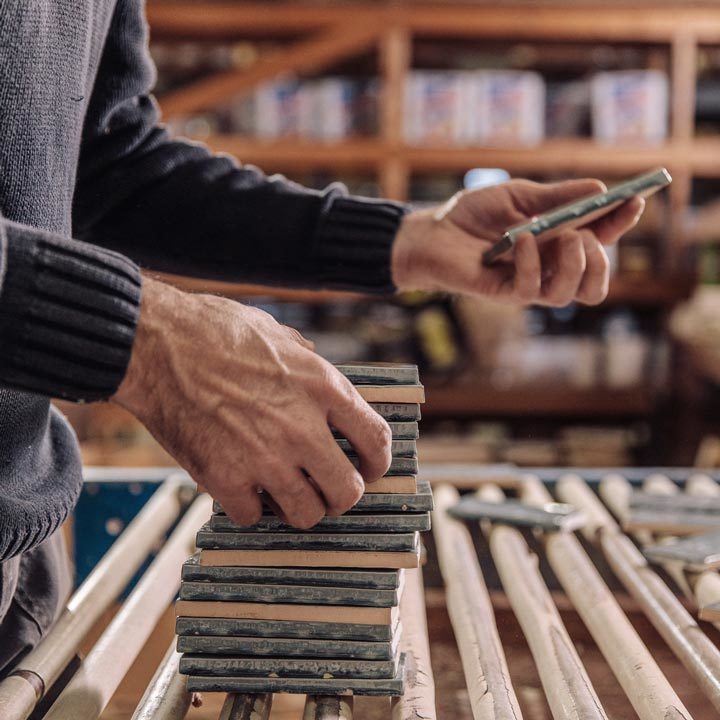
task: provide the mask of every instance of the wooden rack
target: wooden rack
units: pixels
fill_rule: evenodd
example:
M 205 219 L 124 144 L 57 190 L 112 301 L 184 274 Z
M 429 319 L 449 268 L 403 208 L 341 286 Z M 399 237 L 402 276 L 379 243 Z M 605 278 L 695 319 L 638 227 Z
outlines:
M 425 476 L 434 485 L 433 543 L 428 532 L 427 590 L 418 571 L 409 574 L 402 600 L 404 650 L 411 661 L 403 699 L 355 697 L 329 698 L 277 695 L 229 696 L 204 695 L 202 707 L 199 698 L 190 696 L 178 671 L 170 606 L 179 585 L 181 563 L 192 550 L 195 532 L 210 513 L 210 497 L 194 497 L 188 477 L 146 469 L 127 471 L 87 470 L 87 479 L 95 482 L 151 482 L 168 477 L 73 596 L 53 630 L 0 686 L 0 709 L 7 720 L 87 718 L 154 720 L 268 718 L 271 709 L 276 720 L 378 718 L 398 720 L 449 718 L 584 718 L 631 717 L 680 717 L 710 720 L 720 707 L 720 623 L 696 622 L 694 618 L 720 606 L 720 581 L 716 572 L 668 570 L 686 596 L 648 564 L 615 520 L 625 524 L 633 487 L 655 495 L 720 496 L 719 478 L 685 468 L 665 469 L 621 468 L 588 472 L 578 469 L 537 468 L 527 475 L 510 466 L 491 472 L 479 465 L 428 467 Z M 503 502 L 508 495 L 533 505 L 545 505 L 553 496 L 584 510 L 583 544 L 570 532 L 523 533 L 504 524 L 464 524 L 444 512 L 458 497 L 457 488 L 476 491 L 485 502 Z M 172 525 L 173 530 L 122 606 L 114 599 Z M 651 536 L 636 532 L 633 538 L 641 548 Z M 83 659 L 76 656 L 82 646 L 90 649 Z M 603 505 L 589 486 L 599 490 Z

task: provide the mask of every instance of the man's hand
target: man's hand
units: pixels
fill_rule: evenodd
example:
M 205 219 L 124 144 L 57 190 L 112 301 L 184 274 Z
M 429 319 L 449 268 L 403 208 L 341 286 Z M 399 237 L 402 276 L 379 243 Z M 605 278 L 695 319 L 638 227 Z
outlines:
M 636 198 L 625 203 L 609 215 L 582 229 L 565 231 L 555 239 L 537 242 L 530 234 L 520 237 L 508 259 L 502 258 L 488 268 L 482 264 L 482 253 L 494 244 L 508 228 L 561 205 L 603 190 L 605 185 L 596 180 L 580 180 L 549 184 L 540 184 L 524 180 L 516 180 L 490 188 L 459 193 L 440 209 L 414 212 L 404 218 L 393 247 L 393 279 L 399 289 L 441 291 L 477 295 L 513 303 L 563 306 L 573 301 L 596 305 L 607 296 L 609 281 L 609 262 L 603 246 L 612 244 L 637 223 L 644 208 L 644 200 Z
M 355 504 L 364 491 L 364 484 L 384 475 L 391 461 L 391 434 L 387 423 L 366 404 L 349 381 L 315 353 L 298 332 L 279 324 L 265 312 L 212 296 L 187 294 L 145 278 L 140 318 L 128 372 L 113 400 L 137 416 L 169 453 L 200 483 L 208 489 L 236 523 L 251 525 L 261 517 L 260 489 L 269 493 L 281 517 L 298 528 L 310 528 L 326 514 L 340 515 Z M 356 470 L 333 440 L 330 424 L 348 438 L 360 457 L 360 470 Z

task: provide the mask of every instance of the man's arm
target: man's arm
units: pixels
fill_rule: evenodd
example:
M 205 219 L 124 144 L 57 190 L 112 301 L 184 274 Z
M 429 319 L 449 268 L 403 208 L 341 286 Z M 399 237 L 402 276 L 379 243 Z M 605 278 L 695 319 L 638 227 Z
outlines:
M 111 251 L 60 237 L 52 233 L 5 220 L 0 215 L 0 386 L 79 401 L 107 399 L 116 391 L 125 374 L 129 361 L 139 314 L 141 295 L 141 279 L 139 270 L 133 262 Z
M 219 298 L 184 293 L 140 275 L 138 268 L 126 258 L 108 250 L 0 219 L 0 387 L 80 401 L 111 399 L 136 415 L 194 478 L 210 489 L 236 521 L 252 525 L 261 512 L 258 490 L 265 489 L 275 501 L 279 515 L 298 527 L 312 527 L 325 513 L 343 513 L 359 499 L 365 484 L 383 475 L 390 462 L 390 432 L 386 423 L 364 402 L 354 387 L 295 331 L 278 324 L 267 313 Z M 359 470 L 352 465 L 334 442 L 329 426 L 339 429 L 352 443 L 361 459 Z
M 124 253 L 151 269 L 240 281 L 289 286 L 344 288 L 375 293 L 390 293 L 395 289 L 390 272 L 391 245 L 405 210 L 400 204 L 349 197 L 342 185 L 336 184 L 321 192 L 304 188 L 279 176 L 267 177 L 257 168 L 240 165 L 230 157 L 214 155 L 199 144 L 172 140 L 158 124 L 158 112 L 150 93 L 156 74 L 147 50 L 147 30 L 141 0 L 119 0 L 114 16 L 86 116 L 74 204 L 74 236 Z

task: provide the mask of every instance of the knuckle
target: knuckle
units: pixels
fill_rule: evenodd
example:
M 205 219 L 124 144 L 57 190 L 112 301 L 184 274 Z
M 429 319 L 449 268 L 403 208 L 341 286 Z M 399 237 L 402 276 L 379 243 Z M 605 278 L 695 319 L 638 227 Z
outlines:
M 387 422 L 377 414 L 373 413 L 374 417 L 371 415 L 372 425 L 372 438 L 379 451 L 384 454 L 390 454 L 392 446 L 392 432 Z
M 351 483 L 346 484 L 342 491 L 335 500 L 329 509 L 329 513 L 333 515 L 341 515 L 350 510 L 360 499 L 364 492 L 364 483 L 360 476 L 356 476 L 355 480 Z
M 517 289 L 517 295 L 520 300 L 527 303 L 536 300 L 540 292 L 540 282 L 536 284 L 521 284 Z
M 308 490 L 305 483 L 301 482 L 298 480 L 292 480 L 292 481 L 285 483 L 282 490 L 283 497 L 288 501 L 294 503 L 298 503 L 300 508 L 302 508 L 303 502 L 306 498 Z

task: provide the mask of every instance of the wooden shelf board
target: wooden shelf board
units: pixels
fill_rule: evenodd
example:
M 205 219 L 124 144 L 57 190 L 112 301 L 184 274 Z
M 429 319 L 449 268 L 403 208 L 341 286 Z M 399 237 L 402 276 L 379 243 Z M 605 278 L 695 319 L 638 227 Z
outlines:
M 525 40 L 545 40 L 660 43 L 670 42 L 680 31 L 694 35 L 702 42 L 720 42 L 720 11 L 711 7 L 684 7 L 682 26 L 678 23 L 678 8 L 672 6 L 608 7 L 578 6 L 572 3 L 558 3 L 553 7 L 533 6 L 531 23 L 526 21 L 527 8 L 460 4 L 427 5 L 398 3 L 378 5 L 354 4 L 350 5 L 278 3 L 269 7 L 267 3 L 193 2 L 156 2 L 148 4 L 147 15 L 155 37 L 226 37 L 233 34 L 242 37 L 264 34 L 280 35 L 290 32 L 306 32 L 336 23 L 355 26 L 394 27 L 400 26 L 426 36 L 494 38 Z
M 635 280 L 619 277 L 611 280 L 609 295 L 603 304 L 625 304 L 639 306 L 671 306 L 689 297 L 694 286 L 694 282 L 686 278 L 665 278 L 646 280 Z
M 688 144 L 668 143 L 664 145 L 643 147 L 605 146 L 588 139 L 549 140 L 537 146 L 525 147 L 440 147 L 418 147 L 391 144 L 377 138 L 361 138 L 344 141 L 322 143 L 305 140 L 264 141 L 233 134 L 218 134 L 202 139 L 213 151 L 232 153 L 242 162 L 258 164 L 279 170 L 350 169 L 376 170 L 391 159 L 400 160 L 417 172 L 462 172 L 473 167 L 501 167 L 515 173 L 543 174 L 549 172 L 569 171 L 614 176 L 622 176 L 657 166 L 683 170 L 691 169 L 696 165 L 709 176 L 720 176 L 720 164 L 712 160 L 720 155 L 720 143 L 706 140 Z
M 317 291 L 236 283 L 198 278 L 192 278 L 162 273 L 154 273 L 153 276 L 178 288 L 187 292 L 215 294 L 238 300 L 261 297 L 268 298 L 272 301 L 299 302 L 314 304 L 334 302 L 345 302 L 365 299 L 369 297 L 358 293 L 325 290 Z
M 230 153 L 242 162 L 269 165 L 280 169 L 309 170 L 321 168 L 344 169 L 364 169 L 376 171 L 385 158 L 385 145 L 373 138 L 324 143 L 301 140 L 263 141 L 236 135 L 213 135 L 203 140 L 213 151 Z
M 450 416 L 454 417 L 465 416 L 541 416 L 545 415 L 586 417 L 595 416 L 634 416 L 650 414 L 655 406 L 655 392 L 644 387 L 619 390 L 608 388 L 597 388 L 583 390 L 571 387 L 546 385 L 517 387 L 506 391 L 494 389 L 485 384 L 471 384 L 466 382 L 444 387 L 426 386 L 426 403 L 423 407 L 423 415 L 427 417 Z
M 191 278 L 168 274 L 156 274 L 160 279 L 188 292 L 216 294 L 235 299 L 265 297 L 273 301 L 318 304 L 340 302 L 382 300 L 383 296 L 372 296 L 351 292 L 324 290 L 318 291 L 236 283 L 198 278 Z M 614 278 L 611 282 L 609 294 L 603 304 L 623 304 L 639 306 L 671 306 L 688 297 L 693 286 L 689 281 L 673 279 L 646 281 L 632 281 L 621 278 Z
M 500 167 L 509 171 L 540 174 L 556 171 L 591 172 L 610 175 L 622 175 L 644 170 L 654 166 L 672 166 L 688 164 L 687 155 L 671 144 L 643 147 L 604 146 L 590 139 L 550 139 L 537 146 L 497 147 L 407 147 L 402 150 L 411 166 L 418 171 L 461 170 L 473 167 Z

